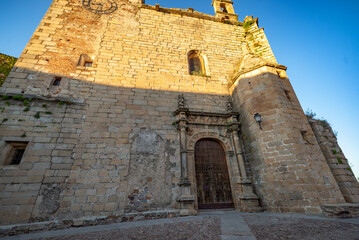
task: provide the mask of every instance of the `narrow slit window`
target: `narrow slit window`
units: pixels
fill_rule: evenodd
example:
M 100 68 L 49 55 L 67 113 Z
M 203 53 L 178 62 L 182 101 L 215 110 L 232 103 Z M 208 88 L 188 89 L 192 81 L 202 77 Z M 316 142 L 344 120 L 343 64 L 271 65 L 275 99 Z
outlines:
M 62 78 L 60 77 L 55 77 L 52 84 L 54 86 L 60 86 Z
M 21 161 L 25 151 L 25 149 L 15 149 L 14 152 L 14 154 L 10 162 L 10 165 L 19 165 Z
M 285 90 L 284 91 L 286 96 L 289 101 L 291 101 L 290 92 L 291 91 Z

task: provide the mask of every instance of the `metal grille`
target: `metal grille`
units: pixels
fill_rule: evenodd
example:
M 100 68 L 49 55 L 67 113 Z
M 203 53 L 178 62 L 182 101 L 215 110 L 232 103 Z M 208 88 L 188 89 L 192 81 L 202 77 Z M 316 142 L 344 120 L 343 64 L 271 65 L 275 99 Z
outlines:
M 234 208 L 231 190 L 227 165 L 224 151 L 221 145 L 216 141 L 208 139 L 198 141 L 195 148 L 195 161 L 197 188 L 199 209 L 207 209 L 230 208 Z

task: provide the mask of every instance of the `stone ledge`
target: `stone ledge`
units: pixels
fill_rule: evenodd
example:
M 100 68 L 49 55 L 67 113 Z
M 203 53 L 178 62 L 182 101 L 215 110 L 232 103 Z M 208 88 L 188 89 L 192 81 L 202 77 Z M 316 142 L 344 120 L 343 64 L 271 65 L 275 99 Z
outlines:
M 55 103 L 62 102 L 68 104 L 66 105 L 73 104 L 79 105 L 83 106 L 86 105 L 84 99 L 77 98 L 63 97 L 46 97 L 38 95 L 30 94 L 20 94 L 4 92 L 0 92 L 0 98 L 4 96 L 13 97 L 18 96 L 22 96 L 25 98 L 31 99 L 34 100 L 52 102 L 57 102 Z
M 83 218 L 67 220 L 57 220 L 42 222 L 28 223 L 12 225 L 0 226 L 0 237 L 17 235 L 38 232 L 53 230 L 57 230 L 69 228 L 74 227 L 82 227 L 98 225 L 103 225 L 116 223 L 131 222 L 149 220 L 180 217 L 180 210 L 161 210 L 159 211 L 150 211 L 144 212 L 128 213 L 116 216 L 100 216 L 87 218 Z
M 321 208 L 323 212 L 323 214 L 329 217 L 348 218 L 359 217 L 359 204 L 329 204 L 327 205 L 322 205 Z

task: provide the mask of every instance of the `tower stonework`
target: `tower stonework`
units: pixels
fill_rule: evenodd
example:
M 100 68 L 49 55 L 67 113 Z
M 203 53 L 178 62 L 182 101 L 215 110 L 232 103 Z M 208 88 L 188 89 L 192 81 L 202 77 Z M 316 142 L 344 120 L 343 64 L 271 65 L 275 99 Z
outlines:
M 278 65 L 262 28 L 258 28 L 258 20 L 248 16 L 240 23 L 230 0 L 213 0 L 215 16 L 205 14 L 189 9 L 171 9 L 147 5 L 142 0 L 54 0 L 48 11 L 1 88 L 0 113 L 0 191 L 0 221 L 1 225 L 58 220 L 63 223 L 112 219 L 134 219 L 194 215 L 201 209 L 214 208 L 233 208 L 244 212 L 270 211 L 274 212 L 325 213 L 336 207 L 358 203 L 359 187 L 346 162 L 335 161 L 339 155 L 329 155 L 330 148 L 340 149 L 333 137 L 330 144 L 322 139 L 323 129 L 314 124 L 310 125 L 302 109 L 286 74 L 286 67 Z M 261 127 L 252 117 L 258 112 L 262 118 Z

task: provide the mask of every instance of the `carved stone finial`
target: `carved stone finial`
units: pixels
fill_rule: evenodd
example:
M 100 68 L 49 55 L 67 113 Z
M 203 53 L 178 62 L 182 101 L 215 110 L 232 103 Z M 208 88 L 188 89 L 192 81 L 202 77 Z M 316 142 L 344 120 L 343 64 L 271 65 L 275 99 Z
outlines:
M 185 99 L 183 95 L 184 94 L 182 94 L 178 96 L 178 108 L 184 108 L 185 106 Z
M 228 112 L 232 112 L 233 110 L 232 101 L 229 99 L 228 98 L 227 105 L 227 110 Z

